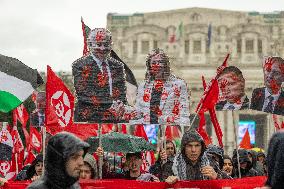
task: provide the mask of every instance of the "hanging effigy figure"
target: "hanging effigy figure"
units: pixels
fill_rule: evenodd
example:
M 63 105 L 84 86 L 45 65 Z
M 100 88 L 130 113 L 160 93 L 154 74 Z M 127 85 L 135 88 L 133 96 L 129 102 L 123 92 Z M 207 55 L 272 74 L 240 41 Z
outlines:
M 122 116 L 124 113 L 124 104 L 126 104 L 126 94 L 125 75 L 123 63 L 109 56 L 112 48 L 112 37 L 110 31 L 104 28 L 96 28 L 90 31 L 87 41 L 90 53 L 75 61 L 72 65 L 72 72 L 74 79 L 74 86 L 76 91 L 77 101 L 75 106 L 74 121 L 79 122 L 109 123 L 122 122 Z
M 136 123 L 145 124 L 177 125 L 182 126 L 189 125 L 189 95 L 187 85 L 185 81 L 171 74 L 169 57 L 165 54 L 163 50 L 159 49 L 154 49 L 146 58 L 146 70 L 145 80 L 139 85 L 135 108 L 139 119 L 135 121 Z

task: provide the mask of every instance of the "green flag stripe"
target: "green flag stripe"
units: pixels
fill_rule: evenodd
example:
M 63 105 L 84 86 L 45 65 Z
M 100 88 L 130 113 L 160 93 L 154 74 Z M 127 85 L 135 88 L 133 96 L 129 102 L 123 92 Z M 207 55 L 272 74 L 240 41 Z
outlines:
M 18 98 L 10 93 L 9 93 L 5 91 L 0 91 L 0 111 L 7 113 L 8 112 L 12 110 L 18 106 L 22 103 Z

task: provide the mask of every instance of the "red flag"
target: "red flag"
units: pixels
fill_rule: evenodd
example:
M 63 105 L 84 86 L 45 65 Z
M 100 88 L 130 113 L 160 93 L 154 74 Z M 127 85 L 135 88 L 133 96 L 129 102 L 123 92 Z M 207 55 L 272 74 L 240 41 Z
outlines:
M 13 148 L 12 161 L 12 165 L 15 165 L 15 169 L 17 174 L 23 168 L 24 158 L 24 146 L 16 126 L 14 125 L 12 130 L 11 133 L 12 138 L 13 142 Z
M 242 141 L 241 141 L 239 146 L 241 147 L 239 148 L 247 149 L 251 149 L 250 136 L 247 128 L 246 131 L 243 137 Z
M 280 128 L 280 126 L 278 122 L 278 116 L 274 114 L 272 114 L 272 116 L 274 124 L 275 129 L 277 130 L 281 129 L 282 126 L 283 129 L 282 125 Z M 283 123 L 282 124 L 283 126 Z
M 13 148 L 14 144 L 11 133 L 11 127 L 7 124 L 8 125 L 3 125 L 0 132 L 0 143 L 2 143 L 10 147 L 5 150 L 0 152 L 0 157 L 1 155 L 0 162 L 0 175 L 2 175 L 8 180 L 12 180 L 15 178 L 16 174 L 16 170 L 15 161 L 13 161 L 14 157 L 13 156 Z
M 200 119 L 199 124 L 198 132 L 202 137 L 203 138 L 206 145 L 207 146 L 212 143 L 212 140 L 208 134 L 207 135 L 206 128 L 206 124 L 204 112 L 201 108 L 202 111 L 199 111 L 198 114 Z M 202 80 L 204 91 L 207 87 L 206 83 L 204 77 L 204 76 L 202 76 Z
M 13 116 L 13 127 L 14 125 L 17 129 L 17 121 L 18 121 L 22 124 L 22 128 L 25 138 L 26 144 L 28 147 L 29 143 L 29 134 L 26 128 L 27 122 L 29 118 L 29 115 L 26 109 L 22 103 L 20 106 L 19 106 L 15 109 L 14 109 L 12 114 Z
M 26 109 L 22 103 L 21 105 L 17 107 L 17 108 L 13 110 L 13 116 L 15 116 L 14 122 L 15 121 L 19 120 L 19 122 L 24 126 L 22 127 L 26 127 L 27 122 L 29 118 L 29 115 Z
M 152 151 L 148 151 L 144 153 L 142 153 L 142 155 L 143 163 L 141 167 L 141 171 L 146 172 L 149 170 L 150 166 L 154 164 L 155 160 L 154 152 Z M 144 129 L 144 126 L 142 124 L 138 124 L 137 126 L 136 124 L 136 128 L 134 134 L 136 136 L 143 137 L 147 142 L 148 140 L 148 138 L 146 133 Z
M 41 138 L 42 139 L 41 135 L 38 130 L 34 127 L 30 127 L 30 145 L 29 149 L 33 149 L 38 153 L 40 153 L 42 148 L 42 142 Z
M 203 82 L 203 85 L 205 89 L 203 95 L 198 104 L 196 109 L 196 113 L 200 116 L 200 120 L 199 127 L 198 131 L 204 139 L 206 143 L 209 143 L 210 141 L 205 129 L 205 121 L 204 112 L 208 111 L 209 110 L 211 120 L 214 126 L 215 132 L 220 146 L 223 147 L 222 138 L 223 134 L 219 124 L 217 118 L 215 110 L 215 106 L 218 101 L 219 97 L 219 88 L 218 84 L 217 79 L 218 74 L 227 66 L 227 61 L 229 57 L 228 53 L 222 65 L 217 69 L 217 73 L 215 77 L 211 80 L 210 84 L 207 87 L 205 82 L 204 77 L 202 78 Z
M 181 137 L 181 134 L 177 126 L 167 126 L 166 128 L 165 135 L 167 140 L 171 140 L 171 141 Z
M 54 134 L 72 126 L 73 122 L 74 99 L 74 97 L 67 87 L 65 85 L 62 80 L 58 77 L 56 75 L 48 65 L 47 67 L 47 71 L 46 94 L 46 101 L 45 122 L 47 130 L 49 133 Z

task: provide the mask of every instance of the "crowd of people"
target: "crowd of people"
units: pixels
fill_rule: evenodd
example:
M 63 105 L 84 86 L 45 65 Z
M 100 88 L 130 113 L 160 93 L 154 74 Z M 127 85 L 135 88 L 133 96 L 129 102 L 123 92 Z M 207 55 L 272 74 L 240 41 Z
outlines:
M 268 175 L 267 186 L 277 182 L 281 175 L 281 159 L 282 153 L 278 152 L 284 140 L 284 132 L 276 133 L 272 138 L 270 144 L 271 145 L 268 151 L 268 159 L 263 152 L 256 152 L 252 150 L 238 149 L 239 163 L 238 168 L 237 150 L 233 152 L 232 158 L 228 155 L 224 155 L 224 151 L 221 147 L 211 144 L 206 146 L 203 139 L 195 129 L 185 132 L 182 138 L 180 149 L 177 149 L 174 142 L 167 140 L 165 148 L 159 151 L 157 161 L 152 165 L 148 171 L 141 171 L 142 161 L 142 152 L 124 154 L 126 161 L 120 163 L 122 172 L 111 170 L 107 161 L 104 161 L 102 172 L 104 179 L 116 179 L 137 180 L 151 182 L 165 182 L 172 184 L 180 180 L 203 180 L 226 179 L 240 178 L 258 176 L 264 176 L 270 173 L 272 177 Z M 29 180 L 34 182 L 29 187 L 30 189 L 41 188 L 75 188 L 79 187 L 78 182 L 79 179 L 99 179 L 98 159 L 106 154 L 102 148 L 98 147 L 97 151 L 93 154 L 88 153 L 89 144 L 81 140 L 71 133 L 63 132 L 55 135 L 50 138 L 46 146 L 45 165 L 43 169 L 43 155 L 39 154 L 32 163 L 32 164 L 26 167 L 17 175 L 16 180 Z M 275 172 L 275 166 L 279 167 L 278 172 Z M 272 162 L 267 160 L 272 159 Z
M 206 146 L 204 140 L 196 130 L 192 128 L 184 133 L 181 139 L 181 145 L 178 150 L 173 141 L 167 140 L 165 146 L 158 151 L 157 161 L 146 171 L 141 169 L 143 161 L 142 152 L 122 154 L 125 161 L 120 163 L 120 172 L 116 171 L 116 166 L 111 170 L 111 166 L 107 160 L 103 148 L 99 147 L 94 155 L 88 152 L 89 144 L 81 140 L 71 133 L 64 132 L 56 134 L 49 139 L 46 146 L 46 155 L 39 154 L 31 164 L 24 167 L 17 176 L 15 180 L 29 180 L 33 181 L 28 189 L 63 188 L 80 188 L 78 179 L 99 179 L 99 159 L 103 159 L 102 174 L 102 179 L 118 179 L 137 180 L 149 182 L 165 182 L 172 184 L 184 180 L 205 180 L 228 179 L 268 175 L 267 187 L 280 188 L 283 178 L 283 149 L 284 133 L 278 132 L 272 137 L 268 151 L 268 157 L 262 152 L 258 153 L 252 150 L 236 149 L 231 156 L 224 154 L 224 150 L 220 147 L 213 144 Z M 173 125 L 183 127 L 189 125 L 189 93 L 186 82 L 170 72 L 170 59 L 162 49 L 155 49 L 149 54 L 146 60 L 146 68 L 145 81 L 139 84 L 135 106 L 130 108 L 127 104 L 125 71 L 122 62 L 110 56 L 112 41 L 111 33 L 103 28 L 96 28 L 90 32 L 88 39 L 90 53 L 75 61 L 72 66 L 72 71 L 77 99 L 74 116 L 74 120 L 78 122 L 94 122 L 115 123 L 129 121 L 133 124 L 150 124 Z M 221 85 L 225 79 L 226 83 L 221 90 L 226 98 L 216 105 L 216 109 L 225 110 L 244 109 L 249 107 L 249 100 L 244 92 L 245 82 L 241 72 L 237 67 L 229 66 L 220 73 L 217 78 Z M 235 88 L 230 89 L 239 94 L 230 94 L 226 92 L 230 82 L 236 83 L 238 81 Z M 0 183 L 6 182 L 1 177 Z M 232 81 L 227 78 L 234 78 Z

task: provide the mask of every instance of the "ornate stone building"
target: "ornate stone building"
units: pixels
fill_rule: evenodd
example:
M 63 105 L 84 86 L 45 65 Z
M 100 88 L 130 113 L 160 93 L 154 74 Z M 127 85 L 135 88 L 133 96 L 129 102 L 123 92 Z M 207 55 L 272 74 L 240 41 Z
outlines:
M 191 91 L 191 117 L 193 117 L 195 108 L 200 99 L 203 89 L 200 76 L 204 75 L 207 82 L 214 76 L 217 66 L 221 65 L 227 53 L 231 54 L 228 64 L 236 66 L 241 69 L 246 80 L 246 93 L 250 97 L 253 89 L 257 87 L 263 86 L 262 59 L 264 55 L 275 55 L 284 56 L 284 11 L 270 13 L 248 12 L 221 10 L 201 8 L 187 8 L 183 9 L 157 12 L 147 13 L 138 13 L 127 15 L 113 13 L 109 13 L 107 17 L 107 27 L 113 33 L 114 49 L 118 54 L 130 67 L 133 71 L 138 81 L 144 80 L 145 71 L 145 60 L 146 56 L 151 49 L 158 47 L 163 49 L 170 55 L 172 71 L 178 76 L 186 80 Z M 256 126 L 255 133 L 255 146 L 267 147 L 267 142 L 269 138 L 274 131 L 271 115 L 251 110 L 235 112 L 235 119 L 237 124 L 240 121 L 254 121 Z M 217 115 L 224 134 L 223 140 L 226 152 L 231 153 L 235 145 L 234 129 L 232 115 L 232 111 L 224 112 L 217 112 Z M 212 134 L 214 143 L 217 143 L 208 115 L 207 117 L 208 121 L 207 126 L 208 132 Z M 194 124 L 198 125 L 198 119 Z

